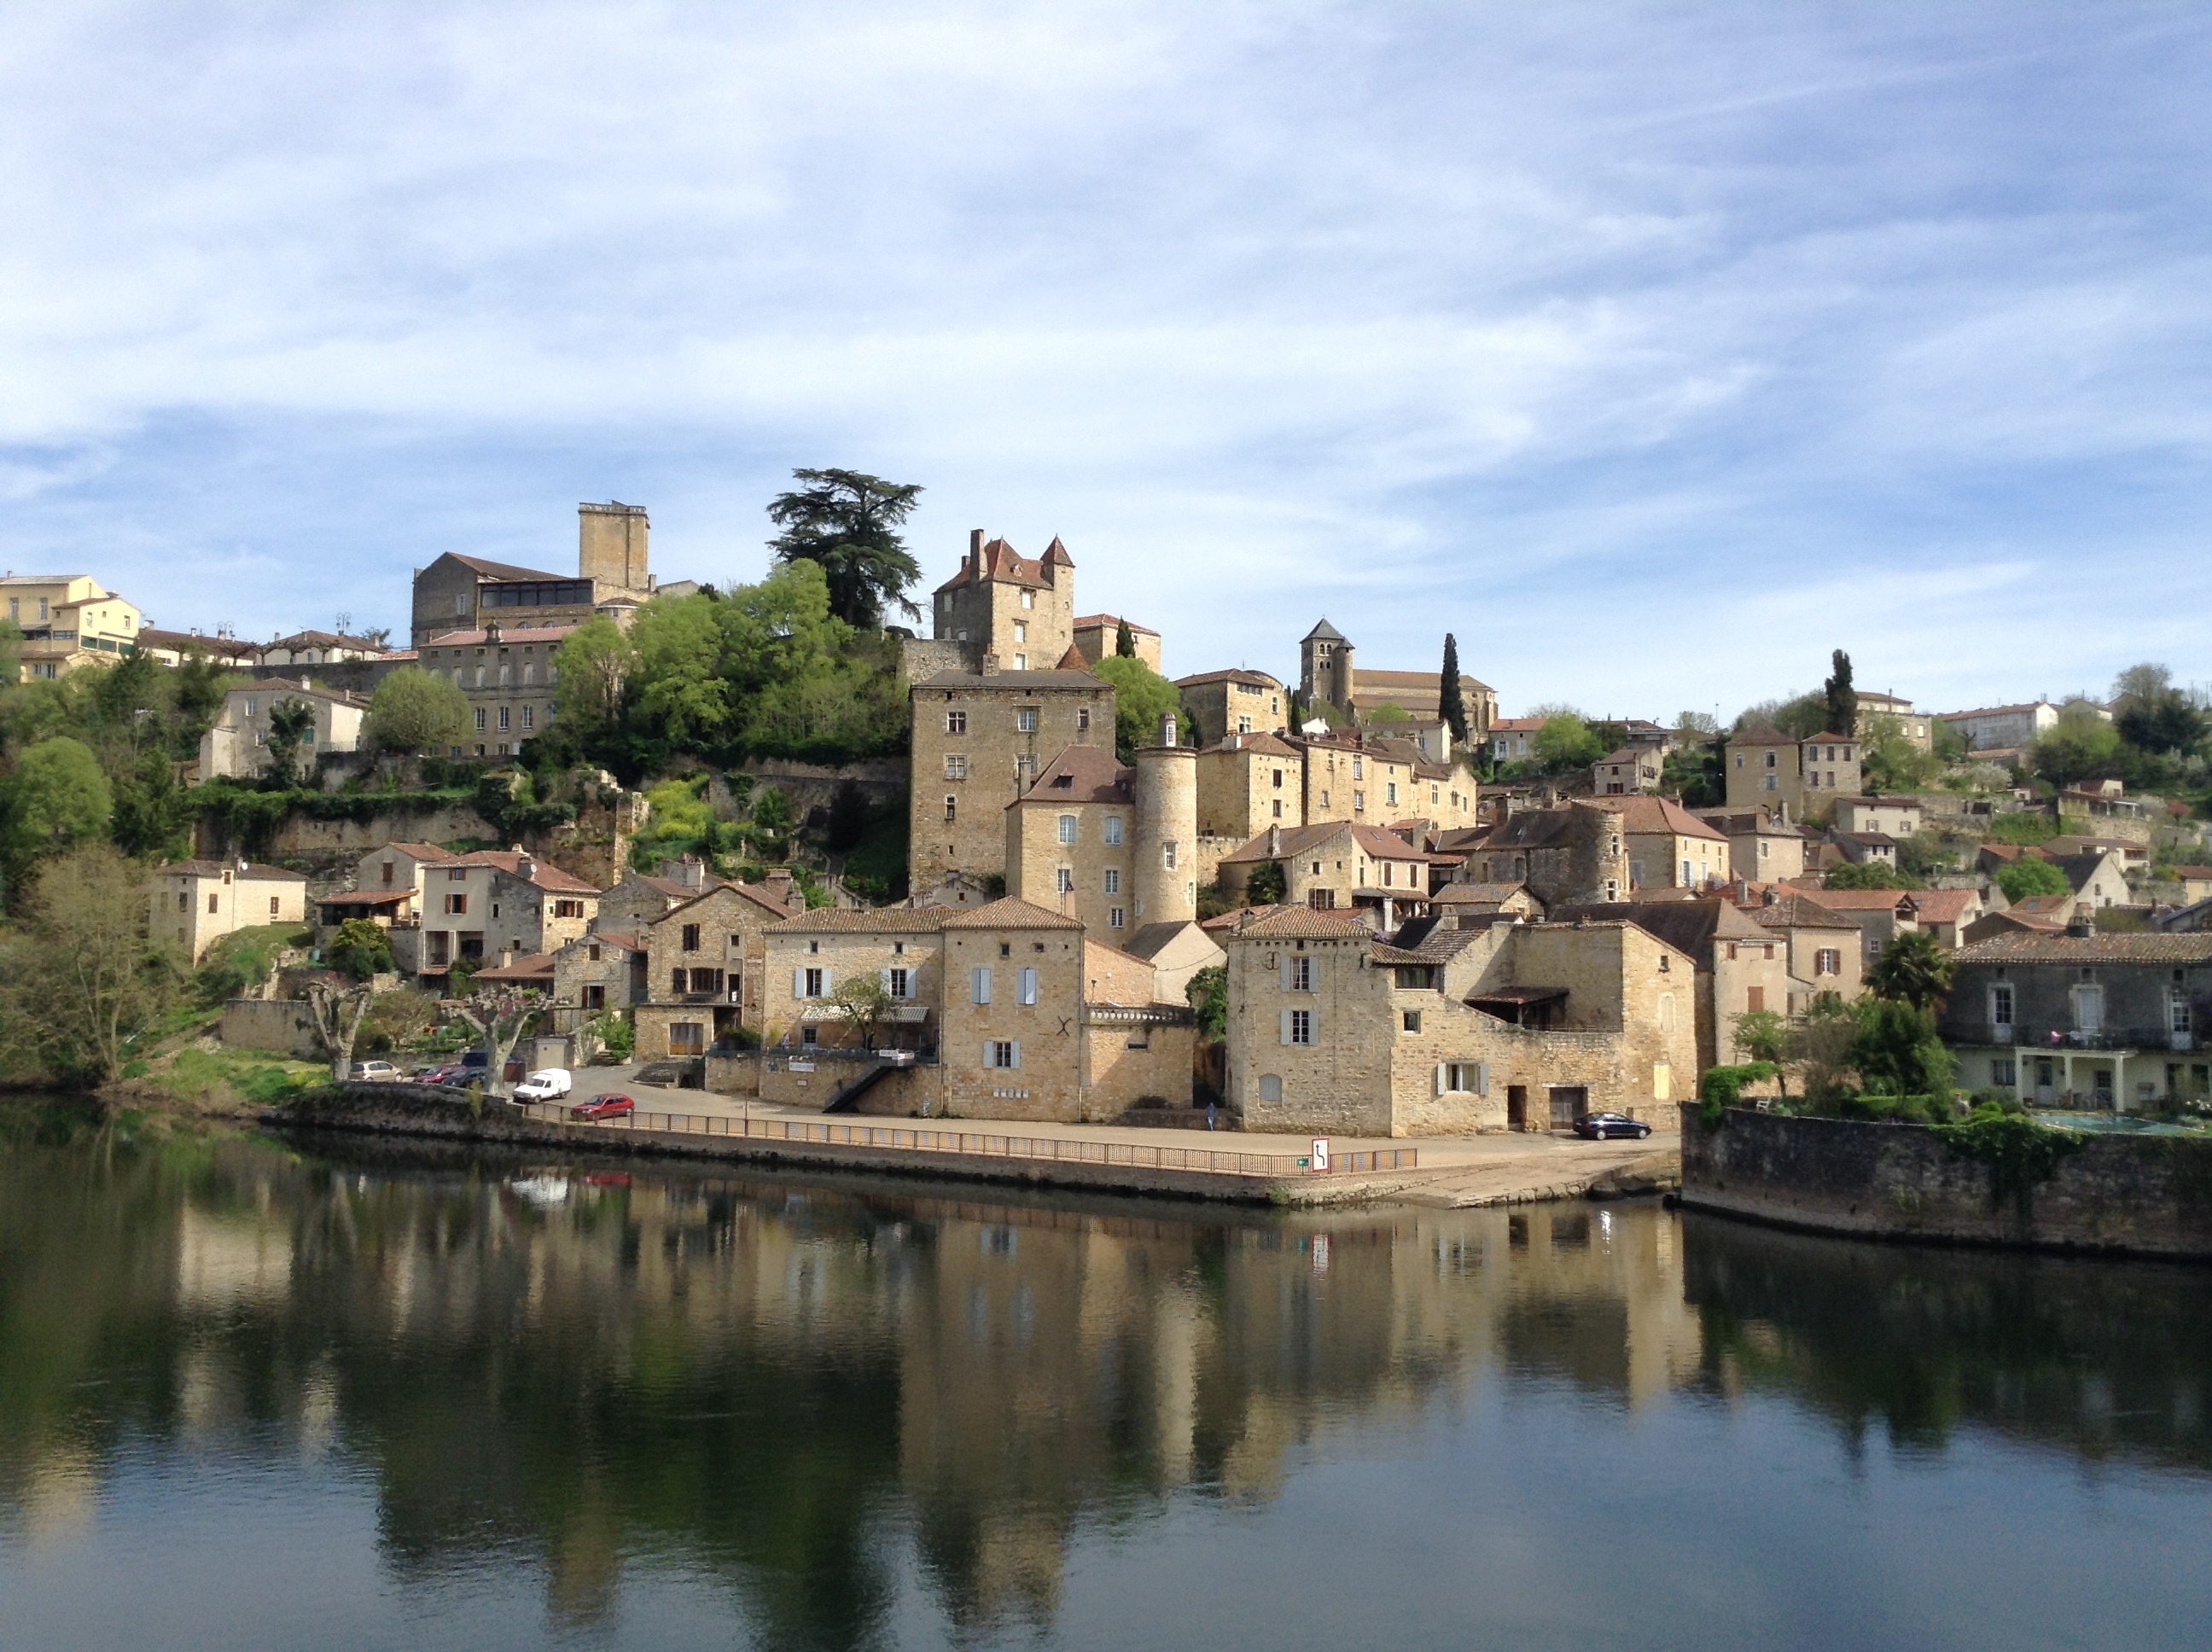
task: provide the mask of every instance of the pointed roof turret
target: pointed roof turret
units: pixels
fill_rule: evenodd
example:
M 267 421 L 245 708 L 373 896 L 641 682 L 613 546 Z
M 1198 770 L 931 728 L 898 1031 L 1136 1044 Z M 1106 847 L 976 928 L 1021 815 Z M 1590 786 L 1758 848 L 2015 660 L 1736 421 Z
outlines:
M 1060 538 L 1055 534 L 1041 560 L 1044 564 L 1055 564 L 1073 568 L 1074 564 Z
M 1059 662 L 1056 669 L 1063 671 L 1090 671 L 1091 664 L 1075 646 L 1071 645 Z
M 1302 641 L 1322 641 L 1340 642 L 1346 640 L 1324 616 Z

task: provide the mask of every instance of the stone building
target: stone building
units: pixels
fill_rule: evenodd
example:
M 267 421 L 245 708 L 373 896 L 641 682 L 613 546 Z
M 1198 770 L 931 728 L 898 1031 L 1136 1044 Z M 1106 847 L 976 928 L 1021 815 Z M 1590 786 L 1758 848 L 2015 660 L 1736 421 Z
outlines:
M 557 672 L 554 655 L 575 627 L 567 624 L 508 629 L 495 623 L 483 629 L 447 632 L 417 650 L 422 667 L 435 675 L 450 677 L 469 702 L 473 723 L 448 756 L 509 756 L 551 724 Z
M 986 539 L 981 529 L 971 531 L 969 549 L 957 574 L 933 593 L 933 639 L 944 648 L 927 653 L 939 665 L 974 673 L 993 669 L 1018 673 L 1054 671 L 1076 646 L 1073 558 L 1056 536 L 1039 559 L 1024 559 L 1004 538 Z
M 580 503 L 578 573 L 572 576 L 448 552 L 414 573 L 411 642 L 417 648 L 447 631 L 484 631 L 495 624 L 510 631 L 573 628 L 601 613 L 624 623 L 655 591 L 647 554 L 649 523 L 645 507 L 616 503 Z
M 1354 646 L 1323 617 L 1300 642 L 1300 697 L 1307 707 L 1331 704 L 1348 721 L 1358 721 L 1386 704 L 1401 708 L 1417 723 L 1433 724 L 1442 718 L 1441 671 L 1362 671 L 1356 666 Z M 1486 743 L 1498 715 L 1497 696 L 1489 686 L 1463 673 L 1459 684 L 1467 714 L 1470 744 Z
M 1571 902 L 1620 900 L 1631 888 L 1630 865 L 1620 815 L 1593 800 L 1574 799 L 1553 808 L 1525 810 L 1512 814 L 1467 851 L 1462 877 L 1470 882 L 1522 884 L 1547 910 Z
M 1701 811 L 1698 817 L 1728 840 L 1729 862 L 1733 877 L 1758 883 L 1776 884 L 1804 875 L 1807 841 L 1802 829 L 1789 823 L 1778 809 L 1754 808 L 1738 812 Z
M 643 936 L 653 923 L 720 883 L 696 856 L 665 864 L 661 873 L 647 874 L 631 867 L 601 896 L 597 927 Z M 765 883 L 778 904 L 787 899 L 791 879 L 787 869 L 769 873 Z
M 1727 881 L 1731 874 L 1730 841 L 1725 835 L 1668 799 L 1650 795 L 1598 798 L 1595 802 L 1620 817 L 1626 842 L 1631 890 L 1672 888 L 1694 891 L 1712 889 Z
M 1761 807 L 1781 811 L 1787 818 L 1826 817 L 1832 799 L 1862 792 L 1862 752 L 1856 736 L 1824 733 L 1798 740 L 1769 726 L 1748 728 L 1730 738 L 1725 745 L 1726 805 L 1733 812 Z
M 1657 1119 L 1672 1101 L 1695 1092 L 1693 961 L 1632 923 L 1496 925 L 1466 930 L 1422 920 L 1384 940 L 1346 914 L 1289 908 L 1256 918 L 1222 938 L 1228 957 L 1227 1099 L 1249 1129 L 1385 1136 L 1562 1127 L 1586 1112 L 1606 1110 Z
M 458 855 L 419 866 L 422 890 L 419 974 L 431 985 L 447 976 L 457 962 L 507 964 L 517 957 L 545 955 L 585 933 L 596 916 L 599 891 L 587 884 L 519 848 Z
M 1343 820 L 1395 828 L 1413 818 L 1426 821 L 1434 830 L 1447 831 L 1474 825 L 1480 821 L 1478 788 L 1474 777 L 1454 763 L 1435 762 L 1413 740 L 1362 732 L 1294 738 L 1289 742 L 1304 754 L 1304 793 L 1303 809 L 1307 823 Z
M 1705 1069 L 1744 1060 L 1734 1044 L 1735 1020 L 1742 1014 L 1762 1011 L 1785 1013 L 1790 999 L 1790 964 L 1787 938 L 1760 925 L 1723 896 L 1689 900 L 1668 900 L 1568 906 L 1553 913 L 1553 922 L 1624 922 L 1634 924 L 1692 960 L 1697 1059 L 1693 1078 L 1701 1078 Z
M 1195 752 L 1167 744 L 1138 751 L 1133 767 L 1124 767 L 1102 745 L 1072 745 L 1060 751 L 1028 790 L 1005 809 L 1006 893 L 1037 906 L 1080 919 L 1087 926 L 1116 938 L 1139 926 L 1191 921 L 1197 909 Z
M 624 1010 L 643 1001 L 647 993 L 647 957 L 644 942 L 635 934 L 595 929 L 560 946 L 551 955 L 550 994 L 553 1006 L 549 1031 L 565 1034 L 607 1011 Z
M 647 987 L 634 1011 L 636 1054 L 640 1060 L 692 1058 L 733 1041 L 740 1032 L 762 1036 L 769 994 L 766 935 L 771 928 L 806 913 L 804 893 L 781 868 L 762 884 L 720 883 L 651 920 L 641 932 L 647 952 Z
M 1280 734 L 1288 732 L 1288 697 L 1283 684 L 1267 673 L 1240 668 L 1200 673 L 1175 680 L 1186 715 L 1190 719 L 1194 737 L 1202 749 L 1217 746 L 1232 735 Z
M 1863 690 L 1857 692 L 1856 723 L 1851 733 L 1862 743 L 1875 738 L 1885 726 L 1892 726 L 1910 744 L 1924 752 L 1932 750 L 1934 720 L 1930 714 L 1917 711 L 1911 698 L 1884 693 Z
M 1786 893 L 1771 888 L 1743 910 L 1755 923 L 1784 940 L 1790 977 L 1787 1005 L 1778 1007 L 1792 1017 L 1804 1013 L 1815 999 L 1832 993 L 1848 1003 L 1860 996 L 1863 985 L 1864 956 L 1857 923 L 1800 895 Z
M 1046 765 L 1070 746 L 1094 746 L 1111 754 L 1115 735 L 1115 695 L 1110 684 L 1084 670 L 1052 669 L 1031 671 L 941 671 L 912 685 L 909 886 L 917 890 L 931 888 L 955 872 L 986 878 L 1006 875 L 1005 810 L 1032 787 Z
M 1239 845 L 1273 827 L 1294 828 L 1305 824 L 1304 790 L 1304 751 L 1298 746 L 1272 733 L 1233 733 L 1198 750 L 1195 765 L 1198 833 L 1202 836 L 1233 839 Z
M 1965 1087 L 2008 1089 L 2033 1105 L 2165 1111 L 2212 1096 L 2212 932 L 2097 934 L 2091 914 L 2082 910 L 2063 932 L 2020 932 L 1975 943 L 1955 953 L 1955 975 L 1938 1023 L 1945 1043 L 1960 1060 L 1959 1083 Z
M 219 938 L 250 926 L 307 922 L 307 880 L 302 874 L 252 862 L 192 859 L 167 863 L 155 872 L 149 900 L 149 937 L 158 942 L 173 941 L 196 964 Z
M 19 653 L 21 680 L 54 679 L 89 663 L 108 663 L 137 650 L 145 623 L 137 605 L 85 574 L 20 574 L 10 572 L 0 579 L 0 601 L 5 601 L 4 615 L 24 634 Z
M 1156 673 L 1162 671 L 1162 640 L 1158 632 L 1109 613 L 1078 616 L 1073 623 L 1073 645 L 1087 664 L 1096 665 L 1101 659 L 1118 653 L 1119 631 L 1125 623 L 1128 626 L 1135 657 Z
M 1271 828 L 1221 861 L 1218 876 L 1224 896 L 1235 903 L 1249 902 L 1251 876 L 1263 865 L 1280 867 L 1287 890 L 1282 901 L 1321 911 L 1340 910 L 1373 926 L 1393 930 L 1403 918 L 1428 911 L 1431 855 L 1384 829 L 1334 820 L 1288 829 Z
M 218 720 L 201 738 L 198 769 L 202 779 L 254 776 L 267 771 L 270 760 L 268 744 L 273 712 L 286 703 L 305 704 L 313 710 L 314 721 L 304 732 L 295 759 L 296 770 L 311 773 L 319 755 L 356 751 L 368 704 L 362 697 L 343 690 L 319 688 L 310 683 L 281 678 L 260 681 L 228 692 Z
M 1630 745 L 1616 750 L 1593 765 L 1592 790 L 1598 796 L 1614 796 L 1656 792 L 1663 773 L 1663 756 L 1656 747 Z

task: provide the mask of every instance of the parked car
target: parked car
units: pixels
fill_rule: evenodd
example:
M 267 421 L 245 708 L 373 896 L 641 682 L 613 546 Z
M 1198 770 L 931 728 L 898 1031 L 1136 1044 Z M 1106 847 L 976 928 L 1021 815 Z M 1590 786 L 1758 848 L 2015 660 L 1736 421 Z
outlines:
M 471 1078 L 482 1077 L 482 1068 L 470 1069 L 457 1062 L 448 1062 L 425 1068 L 419 1077 L 419 1083 L 443 1085 L 465 1085 Z
M 571 1117 L 578 1121 L 592 1121 L 634 1114 L 635 1110 L 635 1099 L 626 1095 L 611 1093 L 603 1095 L 574 1107 Z
M 1584 1139 L 1601 1140 L 1613 1137 L 1637 1139 L 1647 1137 L 1651 1133 L 1652 1126 L 1615 1113 L 1595 1113 L 1583 1115 L 1574 1121 L 1573 1129 L 1577 1135 Z
M 572 1090 L 572 1078 L 568 1069 L 549 1068 L 531 1073 L 514 1091 L 514 1099 L 520 1102 L 545 1102 L 566 1096 Z
M 354 1064 L 350 1077 L 356 1082 L 398 1082 L 402 1077 L 398 1068 L 392 1063 L 385 1060 L 366 1060 Z

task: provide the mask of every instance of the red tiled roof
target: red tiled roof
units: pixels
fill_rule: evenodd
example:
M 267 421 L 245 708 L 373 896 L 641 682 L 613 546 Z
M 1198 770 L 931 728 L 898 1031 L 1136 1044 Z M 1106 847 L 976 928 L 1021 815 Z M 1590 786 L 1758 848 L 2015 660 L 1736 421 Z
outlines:
M 600 891 L 547 861 L 514 851 L 480 851 L 465 855 L 453 857 L 441 863 L 447 868 L 491 867 L 550 892 L 598 895 Z M 525 860 L 532 862 L 532 872 L 526 877 L 521 869 Z

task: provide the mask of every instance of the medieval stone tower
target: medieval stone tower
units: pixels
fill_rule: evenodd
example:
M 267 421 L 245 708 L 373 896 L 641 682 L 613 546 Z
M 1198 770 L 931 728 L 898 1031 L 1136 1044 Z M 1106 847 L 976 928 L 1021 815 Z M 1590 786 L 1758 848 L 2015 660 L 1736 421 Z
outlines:
M 648 553 L 649 519 L 645 507 L 612 501 L 606 503 L 582 503 L 579 505 L 580 534 L 579 576 L 593 581 L 595 587 L 642 592 L 650 590 Z
M 1193 921 L 1196 919 L 1197 750 L 1178 744 L 1176 721 L 1172 713 L 1162 720 L 1159 744 L 1134 751 L 1136 779 L 1133 789 L 1136 818 L 1133 877 L 1139 925 Z
M 1303 701 L 1310 708 L 1326 701 L 1351 714 L 1354 683 L 1353 647 L 1325 617 L 1300 641 L 1300 692 Z

